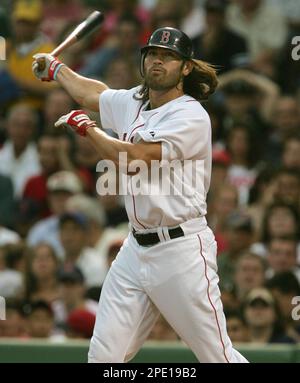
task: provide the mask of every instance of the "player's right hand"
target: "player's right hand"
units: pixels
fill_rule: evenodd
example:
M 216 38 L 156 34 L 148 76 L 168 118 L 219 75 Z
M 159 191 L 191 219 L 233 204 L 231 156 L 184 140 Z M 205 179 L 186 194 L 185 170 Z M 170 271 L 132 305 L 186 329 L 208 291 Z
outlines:
M 73 110 L 69 113 L 59 118 L 59 120 L 55 122 L 55 127 L 60 128 L 70 128 L 78 134 L 82 136 L 86 136 L 88 128 L 92 127 L 96 127 L 96 122 L 91 120 L 86 113 L 82 110 Z
M 57 73 L 64 64 L 55 57 L 49 54 L 44 53 L 40 53 L 33 56 L 34 60 L 32 64 L 32 70 L 35 76 L 42 81 L 51 81 L 56 80 Z

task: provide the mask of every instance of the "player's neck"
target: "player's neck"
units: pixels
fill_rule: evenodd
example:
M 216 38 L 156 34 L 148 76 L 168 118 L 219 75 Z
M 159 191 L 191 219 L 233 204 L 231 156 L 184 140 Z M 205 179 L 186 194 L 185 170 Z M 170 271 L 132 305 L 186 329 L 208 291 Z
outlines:
M 151 109 L 154 109 L 159 107 L 165 104 L 170 101 L 182 96 L 184 94 L 182 89 L 174 88 L 171 89 L 162 91 L 157 91 L 150 89 L 149 92 L 149 97 Z

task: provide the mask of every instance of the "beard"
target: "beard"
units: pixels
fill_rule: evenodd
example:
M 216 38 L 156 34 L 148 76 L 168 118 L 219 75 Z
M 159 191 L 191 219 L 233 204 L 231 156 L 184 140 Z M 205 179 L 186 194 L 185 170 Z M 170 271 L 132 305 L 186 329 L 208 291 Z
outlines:
M 172 74 L 166 75 L 166 71 L 163 71 L 159 73 L 154 73 L 150 71 L 148 71 L 145 75 L 145 83 L 148 88 L 155 91 L 165 91 L 171 89 L 175 87 L 180 83 L 182 79 L 180 71 L 174 74 Z

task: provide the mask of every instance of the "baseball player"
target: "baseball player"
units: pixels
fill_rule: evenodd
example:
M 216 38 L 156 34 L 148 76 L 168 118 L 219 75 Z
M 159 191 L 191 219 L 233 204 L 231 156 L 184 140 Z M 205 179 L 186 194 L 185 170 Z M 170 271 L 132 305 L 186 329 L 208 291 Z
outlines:
M 97 318 L 89 351 L 89 362 L 125 362 L 133 358 L 147 338 L 160 312 L 201 362 L 248 362 L 245 358 L 233 348 L 227 333 L 218 284 L 215 238 L 206 221 L 206 196 L 209 187 L 211 171 L 211 128 L 209 116 L 199 102 L 214 92 L 217 82 L 215 70 L 209 64 L 194 59 L 191 39 L 179 30 L 168 27 L 155 30 L 141 53 L 141 72 L 144 84 L 129 90 L 110 90 L 103 82 L 81 77 L 50 54 L 37 54 L 33 63 L 33 71 L 38 78 L 49 81 L 57 80 L 81 106 L 90 110 L 99 111 L 102 125 L 106 129 L 113 129 L 118 135 L 119 139 L 108 136 L 82 111 L 73 111 L 57 120 L 56 127 L 68 127 L 91 141 L 104 159 L 112 161 L 121 167 L 118 154 L 126 153 L 129 164 L 140 159 L 150 169 L 154 160 L 163 166 L 172 161 L 197 161 L 197 168 L 188 168 L 182 181 L 189 193 L 172 193 L 168 195 L 150 195 L 130 193 L 124 198 L 131 230 L 107 275 L 102 289 Z M 37 61 L 42 58 L 46 63 L 46 68 L 40 72 Z M 157 181 L 167 181 L 174 186 L 175 179 L 170 176 Z M 131 174 L 129 183 L 133 187 L 137 174 Z M 195 187 L 195 176 L 201 179 L 201 184 Z

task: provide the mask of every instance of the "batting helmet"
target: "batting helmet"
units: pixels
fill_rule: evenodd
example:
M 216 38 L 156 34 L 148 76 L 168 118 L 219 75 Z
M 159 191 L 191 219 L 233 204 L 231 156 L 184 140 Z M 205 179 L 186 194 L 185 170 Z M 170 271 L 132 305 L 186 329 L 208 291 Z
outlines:
M 193 48 L 191 39 L 183 32 L 175 28 L 170 27 L 160 28 L 154 31 L 150 37 L 146 46 L 144 46 L 141 50 L 142 57 L 141 62 L 141 73 L 143 77 L 144 72 L 143 68 L 144 64 L 144 60 L 147 52 L 151 47 L 156 47 L 161 48 L 168 49 L 175 52 L 185 59 L 190 60 L 193 58 Z

